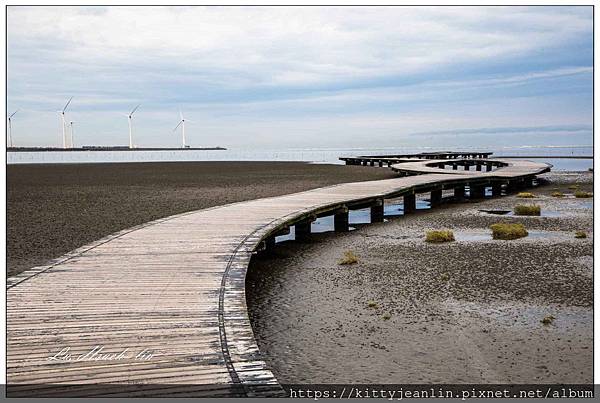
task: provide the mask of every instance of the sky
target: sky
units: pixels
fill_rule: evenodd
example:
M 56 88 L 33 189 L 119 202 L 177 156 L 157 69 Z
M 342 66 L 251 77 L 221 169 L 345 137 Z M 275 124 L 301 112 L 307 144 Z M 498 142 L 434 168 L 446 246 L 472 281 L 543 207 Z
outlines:
M 38 7 L 8 6 L 7 15 L 7 114 L 19 110 L 12 120 L 12 133 L 15 146 L 63 146 L 59 111 L 73 95 L 66 119 L 74 122 L 74 145 L 127 145 L 129 137 L 126 113 L 141 104 L 133 119 L 134 143 L 138 146 L 180 146 L 181 134 L 172 130 L 178 123 L 180 109 L 186 118 L 186 135 L 189 146 L 222 146 L 241 149 L 411 147 L 415 146 L 452 147 L 468 146 L 497 147 L 533 145 L 591 145 L 593 140 L 593 7 L 130 7 Z

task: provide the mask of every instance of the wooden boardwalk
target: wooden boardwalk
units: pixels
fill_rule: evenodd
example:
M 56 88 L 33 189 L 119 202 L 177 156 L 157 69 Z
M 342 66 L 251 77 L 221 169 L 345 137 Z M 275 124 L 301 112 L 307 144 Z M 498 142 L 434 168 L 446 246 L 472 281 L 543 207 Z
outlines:
M 273 245 L 275 236 L 295 225 L 296 236 L 301 237 L 310 231 L 310 222 L 322 215 L 335 215 L 336 230 L 347 230 L 349 209 L 371 207 L 373 221 L 383 220 L 383 199 L 404 196 L 406 214 L 416 193 L 431 192 L 432 200 L 444 189 L 465 190 L 464 186 L 472 186 L 470 198 L 482 196 L 474 189 L 481 186 L 527 186 L 535 175 L 548 171 L 549 165 L 523 161 L 499 162 L 507 165 L 489 172 L 443 170 L 436 168 L 399 164 L 393 169 L 410 171 L 410 175 L 393 179 L 342 184 L 289 195 L 243 202 L 171 216 L 120 232 L 78 249 L 42 267 L 37 267 L 7 280 L 7 376 L 9 396 L 269 396 L 282 394 L 279 384 L 260 356 L 247 313 L 245 294 L 245 274 L 253 252 Z

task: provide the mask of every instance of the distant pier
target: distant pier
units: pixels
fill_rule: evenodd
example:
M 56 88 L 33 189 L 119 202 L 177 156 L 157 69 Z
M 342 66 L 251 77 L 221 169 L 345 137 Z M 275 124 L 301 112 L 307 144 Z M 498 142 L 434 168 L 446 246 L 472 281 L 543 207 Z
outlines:
M 573 155 L 569 156 L 561 155 L 557 156 L 549 155 L 544 156 L 520 155 L 516 155 L 512 156 L 498 156 L 494 158 L 503 159 L 501 158 L 508 159 L 594 159 L 594 156 L 589 156 Z

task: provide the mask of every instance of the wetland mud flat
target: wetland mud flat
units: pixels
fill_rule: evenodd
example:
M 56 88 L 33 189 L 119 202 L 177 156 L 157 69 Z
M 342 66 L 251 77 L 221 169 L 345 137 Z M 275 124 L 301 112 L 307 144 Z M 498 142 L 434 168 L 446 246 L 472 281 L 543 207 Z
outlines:
M 309 242 L 286 242 L 253 258 L 246 283 L 248 306 L 255 335 L 265 359 L 280 383 L 591 383 L 593 371 L 593 219 L 591 198 L 574 199 L 575 185 L 582 191 L 593 191 L 593 175 L 587 171 L 544 174 L 542 184 L 530 191 L 537 197 L 523 200 L 513 195 L 477 202 L 447 203 L 430 211 L 390 219 L 384 223 L 361 226 L 353 232 L 314 234 Z M 489 226 L 496 222 L 523 223 L 532 235 L 517 240 L 505 241 L 491 239 Z M 506 216 L 482 211 L 511 211 L 515 204 L 539 204 L 545 214 L 539 217 Z M 456 234 L 456 242 L 433 244 L 424 242 L 425 230 L 450 229 Z M 358 264 L 338 265 L 345 251 L 353 251 L 358 257 Z M 585 231 L 587 238 L 575 238 L 575 231 Z M 551 196 L 557 190 L 566 194 L 561 198 Z
M 376 170 L 366 167 L 290 162 L 171 162 L 165 163 L 48 164 L 7 165 L 7 276 L 13 275 L 32 267 L 39 265 L 81 246 L 115 232 L 159 218 L 194 210 L 257 198 L 282 195 L 340 183 L 391 178 L 396 175 L 389 170 Z

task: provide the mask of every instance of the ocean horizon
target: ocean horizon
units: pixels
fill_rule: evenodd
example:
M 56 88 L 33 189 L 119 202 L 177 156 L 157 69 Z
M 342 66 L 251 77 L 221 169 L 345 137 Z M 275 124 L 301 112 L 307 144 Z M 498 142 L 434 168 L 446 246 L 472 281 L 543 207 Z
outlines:
M 344 164 L 338 159 L 343 156 L 399 154 L 438 151 L 470 151 L 493 152 L 492 157 L 499 156 L 538 156 L 577 157 L 593 155 L 593 146 L 578 145 L 568 146 L 557 146 L 553 145 L 539 146 L 526 146 L 482 147 L 459 147 L 455 149 L 428 147 L 333 148 L 295 148 L 251 150 L 253 149 L 234 148 L 223 150 L 186 150 L 180 149 L 153 151 L 75 151 L 7 152 L 7 164 L 101 163 L 156 162 L 190 162 L 213 161 L 297 161 L 315 163 Z M 563 159 L 545 158 L 538 161 L 552 164 L 555 170 L 577 171 L 586 170 L 593 166 L 593 160 L 587 159 Z

